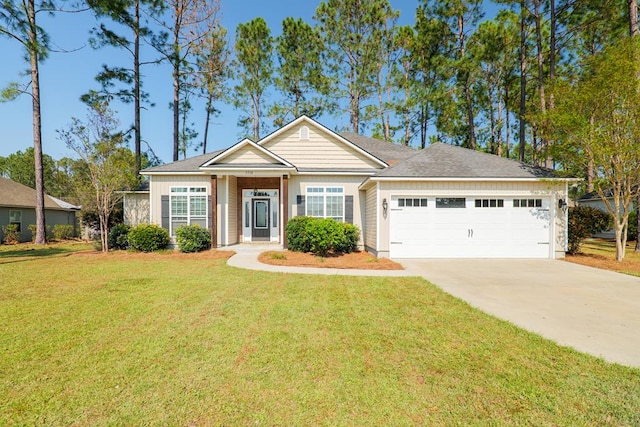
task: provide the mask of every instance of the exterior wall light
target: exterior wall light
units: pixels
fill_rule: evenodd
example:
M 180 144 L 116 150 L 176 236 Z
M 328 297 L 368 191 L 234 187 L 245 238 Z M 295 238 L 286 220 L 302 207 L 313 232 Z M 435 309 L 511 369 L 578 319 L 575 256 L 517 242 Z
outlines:
M 561 198 L 561 199 L 558 200 L 558 208 L 564 210 L 562 211 L 566 211 L 568 206 L 565 200 Z
M 382 202 L 383 214 L 384 217 L 386 218 L 387 215 L 388 203 L 386 198 L 384 198 Z

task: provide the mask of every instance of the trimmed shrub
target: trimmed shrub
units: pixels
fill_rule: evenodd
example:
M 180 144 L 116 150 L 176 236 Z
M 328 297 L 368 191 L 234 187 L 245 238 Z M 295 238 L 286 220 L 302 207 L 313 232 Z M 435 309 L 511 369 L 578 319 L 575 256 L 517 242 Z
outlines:
M 53 235 L 56 240 L 68 240 L 74 237 L 74 229 L 73 225 L 67 224 L 54 224 L 52 231 Z
M 211 239 L 209 231 L 196 224 L 192 225 L 184 225 L 179 227 L 176 231 L 176 241 L 181 252 L 191 253 L 206 250 L 211 248 Z
M 128 240 L 130 247 L 143 252 L 151 252 L 166 248 L 169 243 L 170 237 L 167 230 L 155 224 L 140 224 L 130 229 L 128 236 Z
M 577 206 L 569 208 L 568 217 L 568 253 L 574 254 L 579 252 L 580 246 L 585 239 L 596 233 L 602 232 L 608 229 L 612 223 L 609 214 L 593 207 L 581 206 Z
M 110 229 L 108 236 L 108 245 L 110 249 L 125 250 L 129 248 L 128 234 L 131 228 L 128 224 L 117 224 Z
M 32 242 L 35 242 L 37 233 L 37 226 L 34 224 L 29 224 L 28 227 L 31 233 L 32 238 Z M 45 230 L 46 238 L 48 239 L 52 237 L 51 226 L 49 225 L 45 225 Z
M 335 251 L 343 253 L 351 253 L 357 250 L 358 241 L 360 236 L 360 231 L 358 227 L 352 224 L 343 223 L 343 234 L 339 240 L 336 244 Z
M 320 256 L 326 256 L 329 252 L 344 253 L 349 253 L 356 250 L 360 233 L 359 228 L 351 224 L 342 223 L 328 218 L 327 219 L 299 216 L 291 219 L 288 223 L 286 228 L 287 234 L 287 245 L 290 250 L 300 252 L 310 252 Z
M 307 230 L 311 222 L 315 219 L 307 216 L 298 216 L 289 220 L 286 226 L 287 240 L 288 248 L 293 251 L 306 253 L 311 251 L 311 246 L 310 241 L 307 236 Z
M 18 224 L 10 224 L 2 227 L 3 235 L 3 240 L 5 244 L 15 244 L 19 243 L 20 233 L 18 230 Z

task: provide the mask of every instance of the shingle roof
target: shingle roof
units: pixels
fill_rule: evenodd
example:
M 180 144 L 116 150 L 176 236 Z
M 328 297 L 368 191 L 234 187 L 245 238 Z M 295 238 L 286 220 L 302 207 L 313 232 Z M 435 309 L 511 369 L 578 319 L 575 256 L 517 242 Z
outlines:
M 160 172 L 176 172 L 180 173 L 185 172 L 200 172 L 199 167 L 225 150 L 218 150 L 205 154 L 196 156 L 166 164 L 145 169 L 141 173 L 153 172 L 151 173 Z
M 6 178 L 0 177 L 0 206 L 26 208 L 35 208 L 36 198 L 36 191 L 29 187 Z M 70 211 L 71 210 L 79 210 L 79 207 L 47 195 L 46 194 L 44 199 L 45 205 L 45 209 Z
M 408 158 L 416 154 L 416 150 L 412 148 L 368 137 L 353 133 L 346 132 L 342 132 L 338 134 L 363 150 L 391 165 Z
M 517 161 L 504 158 L 494 155 L 473 150 L 441 143 L 435 143 L 418 152 L 414 156 L 378 173 L 375 177 L 390 178 L 553 178 L 557 177 L 553 171 L 528 165 Z

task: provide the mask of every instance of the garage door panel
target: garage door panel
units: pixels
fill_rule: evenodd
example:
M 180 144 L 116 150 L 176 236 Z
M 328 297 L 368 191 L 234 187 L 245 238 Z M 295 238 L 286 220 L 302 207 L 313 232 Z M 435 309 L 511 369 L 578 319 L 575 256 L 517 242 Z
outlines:
M 397 258 L 463 258 L 468 257 L 491 258 L 550 258 L 550 233 L 551 215 L 548 199 L 531 199 L 539 206 L 529 207 L 517 207 L 513 198 L 501 197 L 500 208 L 495 201 L 492 207 L 477 207 L 474 198 L 466 197 L 466 208 L 436 208 L 435 198 L 429 197 L 427 206 L 398 207 L 398 197 L 392 197 L 390 225 L 390 256 Z M 531 203 L 528 198 L 525 203 Z

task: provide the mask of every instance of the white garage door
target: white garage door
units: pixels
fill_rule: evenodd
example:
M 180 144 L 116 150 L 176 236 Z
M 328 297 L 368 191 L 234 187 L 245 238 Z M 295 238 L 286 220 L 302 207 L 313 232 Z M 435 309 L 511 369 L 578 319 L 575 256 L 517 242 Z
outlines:
M 390 214 L 390 257 L 395 258 L 550 258 L 550 230 L 551 218 L 548 198 L 520 198 L 510 197 L 496 198 L 454 197 L 394 196 L 391 199 Z

